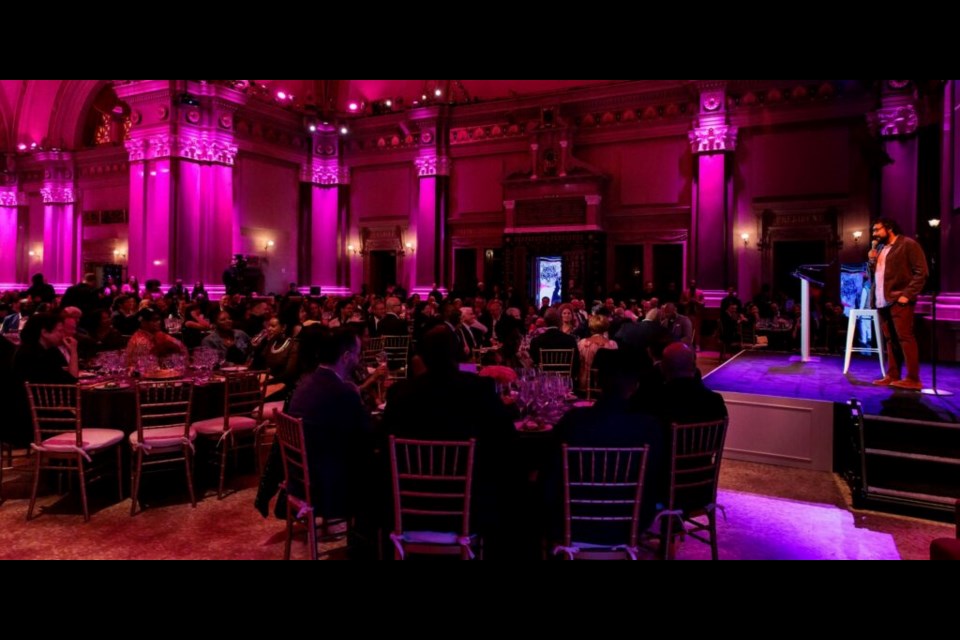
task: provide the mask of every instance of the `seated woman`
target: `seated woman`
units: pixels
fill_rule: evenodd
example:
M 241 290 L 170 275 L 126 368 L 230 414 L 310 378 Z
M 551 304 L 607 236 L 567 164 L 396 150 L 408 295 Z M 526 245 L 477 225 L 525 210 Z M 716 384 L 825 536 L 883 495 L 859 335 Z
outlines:
M 98 352 L 123 349 L 126 343 L 124 338 L 113 325 L 111 312 L 106 309 L 100 309 L 93 314 L 97 320 L 95 325 L 88 333 L 78 333 L 79 351 L 81 358 L 88 359 L 94 357 Z
M 619 345 L 614 341 L 609 339 L 606 333 L 610 327 L 608 317 L 596 315 L 589 318 L 588 324 L 590 336 L 579 341 L 578 348 L 581 359 L 581 365 L 579 379 L 579 388 L 587 389 L 590 382 L 590 372 L 593 367 L 593 362 L 597 352 L 601 349 L 617 349 Z
M 130 339 L 126 351 L 127 367 L 135 367 L 141 357 L 152 355 L 162 357 L 179 353 L 185 355 L 187 354 L 186 347 L 179 341 L 163 332 L 161 328 L 161 316 L 155 309 L 149 307 L 139 310 L 137 315 L 140 322 L 140 327 Z
M 233 328 L 233 321 L 228 311 L 222 311 L 217 315 L 216 330 L 205 337 L 201 343 L 202 347 L 214 349 L 219 352 L 223 361 L 235 364 L 247 364 L 251 353 L 250 339 L 245 332 Z
M 259 370 L 269 370 L 272 382 L 281 383 L 286 387 L 292 385 L 296 378 L 295 360 L 292 356 L 293 352 L 293 339 L 286 335 L 286 327 L 282 325 L 277 317 L 272 317 L 267 322 L 263 334 L 254 338 L 254 348 L 252 360 L 253 368 Z M 279 392 L 281 398 L 285 396 L 285 388 L 272 394 L 270 399 Z
M 31 316 L 21 333 L 21 344 L 14 360 L 14 369 L 18 379 L 28 382 L 51 384 L 75 384 L 79 375 L 79 359 L 77 353 L 77 343 L 75 339 L 64 335 L 64 325 L 59 315 L 47 313 L 41 313 Z M 64 347 L 70 355 L 69 364 L 59 347 Z
M 213 326 L 204 314 L 204 305 L 198 302 L 196 302 L 187 306 L 184 314 L 183 335 L 184 344 L 189 348 L 193 348 L 199 346 L 205 334 L 211 330 Z

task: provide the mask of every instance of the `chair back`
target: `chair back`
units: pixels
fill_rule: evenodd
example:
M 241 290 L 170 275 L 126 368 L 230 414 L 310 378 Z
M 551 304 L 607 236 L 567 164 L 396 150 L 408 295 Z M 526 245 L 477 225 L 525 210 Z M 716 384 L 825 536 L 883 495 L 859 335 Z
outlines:
M 540 369 L 545 373 L 554 373 L 568 377 L 572 375 L 573 364 L 574 360 L 574 349 L 539 349 Z
M 387 355 L 387 362 L 390 378 L 406 378 L 407 376 L 410 345 L 411 338 L 409 334 L 402 336 L 383 336 L 383 350 Z
M 283 488 L 287 491 L 288 509 L 294 509 L 298 512 L 313 511 L 310 489 L 310 478 L 304 434 L 303 421 L 275 409 L 273 419 L 276 426 L 276 437 L 280 447 L 284 476 Z
M 189 440 L 190 420 L 194 387 L 193 382 L 177 381 L 162 381 L 160 382 L 138 382 L 136 388 L 136 424 L 139 442 L 146 442 L 150 431 L 175 427 L 182 427 L 184 439 Z
M 257 419 L 261 416 L 265 394 L 267 375 L 260 371 L 227 372 L 225 382 L 225 406 L 224 410 L 225 422 L 231 417 L 249 417 Z
M 395 534 L 403 534 L 408 528 L 409 517 L 415 518 L 417 528 L 429 528 L 447 529 L 451 523 L 459 529 L 456 533 L 462 537 L 470 537 L 470 511 L 476 439 L 465 441 L 443 441 L 402 439 L 391 435 L 389 439 L 395 520 Z
M 728 423 L 728 418 L 716 421 L 686 424 L 672 423 L 671 428 L 671 448 L 668 510 L 681 509 L 689 514 L 696 513 L 715 503 L 721 462 Z
M 362 343 L 362 361 L 365 366 L 375 368 L 379 365 L 377 358 L 380 353 L 384 351 L 384 337 L 370 337 L 364 339 Z
M 81 422 L 81 395 L 78 385 L 42 384 L 25 383 L 33 425 L 35 444 L 39 446 L 46 439 L 65 433 L 74 432 L 76 436 L 76 446 L 80 449 L 83 445 Z
M 638 526 L 646 464 L 649 447 L 611 448 L 571 447 L 565 444 L 562 448 L 564 492 L 564 550 L 573 558 L 607 557 L 634 557 L 639 533 Z M 597 531 L 598 525 L 624 535 L 614 543 L 605 536 L 598 548 L 586 547 L 582 544 L 596 542 L 580 537 L 585 534 L 588 539 L 591 529 Z

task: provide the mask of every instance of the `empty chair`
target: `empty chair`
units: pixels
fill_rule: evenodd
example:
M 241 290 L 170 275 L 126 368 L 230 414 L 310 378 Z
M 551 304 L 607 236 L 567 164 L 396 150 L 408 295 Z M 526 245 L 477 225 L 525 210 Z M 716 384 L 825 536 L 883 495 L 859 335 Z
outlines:
M 715 502 L 728 418 L 717 421 L 687 424 L 672 423 L 671 428 L 671 447 L 669 489 L 666 508 L 657 514 L 655 522 L 661 524 L 661 551 L 666 559 L 673 559 L 675 555 L 674 535 L 685 534 L 710 545 L 713 560 L 719 559 L 716 535 L 716 510 L 720 507 Z
M 115 448 L 119 499 L 122 499 L 122 458 L 119 445 L 125 437 L 123 431 L 111 429 L 83 429 L 81 423 L 81 395 L 78 385 L 27 384 L 26 388 L 34 430 L 34 441 L 31 447 L 36 452 L 33 485 L 27 516 L 28 520 L 32 518 L 39 486 L 41 470 L 77 471 L 79 480 L 84 520 L 89 522 L 89 512 L 87 496 L 87 480 L 94 469 L 93 462 L 95 456 Z
M 562 446 L 564 494 L 564 536 L 562 545 L 555 548 L 554 552 L 572 560 L 587 559 L 637 559 L 640 511 L 648 447 L 628 448 L 600 448 L 570 447 L 566 444 Z
M 400 379 L 408 377 L 408 362 L 411 339 L 409 335 L 397 336 L 388 336 L 382 336 L 383 344 L 383 350 L 387 356 L 387 364 L 389 372 L 389 377 L 393 379 Z
M 192 473 L 194 446 L 196 431 L 190 426 L 190 418 L 194 387 L 191 382 L 139 382 L 136 389 L 136 431 L 130 435 L 129 440 L 135 459 L 131 460 L 131 516 L 136 514 L 143 468 L 183 462 L 191 504 L 194 508 L 196 504 Z
M 573 372 L 575 349 L 539 349 L 540 368 L 543 373 L 554 373 L 568 377 L 572 376 Z
M 225 380 L 224 399 L 224 416 L 200 421 L 193 424 L 196 434 L 211 439 L 216 439 L 216 446 L 220 447 L 219 463 L 220 467 L 218 490 L 218 500 L 223 497 L 227 456 L 230 451 L 238 448 L 241 439 L 247 438 L 251 448 L 255 445 L 261 423 L 260 418 L 263 414 L 263 403 L 265 391 L 265 376 L 256 371 L 244 371 L 227 375 Z
M 284 550 L 284 560 L 290 559 L 294 523 L 299 522 L 305 525 L 307 531 L 308 547 L 311 560 L 317 560 L 319 556 L 315 513 L 311 498 L 310 474 L 307 459 L 302 420 L 290 416 L 275 410 L 273 420 L 276 427 L 276 437 L 280 447 L 284 476 L 284 480 L 281 484 L 281 489 L 285 491 L 287 503 L 286 512 L 287 533 Z
M 458 555 L 463 559 L 474 559 L 474 548 L 479 546 L 479 537 L 470 533 L 470 511 L 476 439 L 465 441 L 441 441 L 401 439 L 391 435 L 389 440 L 394 513 L 394 530 L 390 537 L 394 544 L 396 558 L 403 560 L 410 554 Z

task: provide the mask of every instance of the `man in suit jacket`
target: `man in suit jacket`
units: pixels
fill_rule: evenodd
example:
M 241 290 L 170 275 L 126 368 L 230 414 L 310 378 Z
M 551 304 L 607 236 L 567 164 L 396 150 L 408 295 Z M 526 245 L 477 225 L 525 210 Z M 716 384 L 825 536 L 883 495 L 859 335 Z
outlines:
M 398 316 L 402 309 L 402 304 L 399 298 L 393 297 L 385 299 L 386 313 L 384 317 L 380 322 L 379 329 L 381 336 L 404 336 L 408 335 L 408 331 L 407 322 Z
M 514 459 L 517 434 L 508 411 L 496 393 L 492 379 L 458 371 L 455 334 L 444 325 L 428 330 L 420 344 L 420 354 L 427 372 L 413 379 L 400 381 L 390 389 L 383 424 L 387 433 L 401 437 L 422 439 L 461 440 L 476 438 L 474 496 L 471 520 L 477 531 L 485 536 L 485 553 L 490 558 L 505 552 L 501 544 L 510 537 L 501 533 L 512 521 L 514 499 L 521 479 Z
M 690 347 L 682 343 L 672 343 L 664 349 L 660 365 L 666 382 L 656 394 L 651 394 L 655 405 L 650 408 L 663 422 L 668 432 L 671 423 L 692 423 L 719 420 L 728 416 L 724 399 L 720 394 L 710 390 L 703 384 L 696 366 L 696 354 Z
M 383 322 L 386 316 L 386 305 L 384 301 L 379 299 L 374 301 L 371 314 L 367 321 L 368 334 L 371 338 L 380 337 L 383 333 Z
M 585 408 L 574 408 L 561 419 L 556 428 L 557 441 L 573 447 L 632 447 L 649 446 L 641 503 L 640 532 L 648 528 L 657 512 L 657 505 L 666 496 L 665 476 L 662 471 L 666 456 L 661 423 L 651 414 L 631 412 L 628 400 L 637 388 L 640 380 L 640 373 L 633 358 L 626 352 L 605 349 L 597 352 L 594 362 L 603 394 L 593 407 Z M 623 523 L 599 523 L 599 526 L 586 527 L 581 531 L 574 531 L 575 539 L 604 544 L 623 543 L 628 537 Z M 557 492 L 562 489 L 561 453 L 557 450 L 551 460 L 551 471 L 548 475 L 545 487 L 549 503 L 553 504 L 552 537 L 556 538 L 560 520 L 556 517 L 562 513 L 562 503 Z
M 530 349 L 530 355 L 535 365 L 540 365 L 540 350 L 545 349 L 571 349 L 573 353 L 573 366 L 572 373 L 574 380 L 578 379 L 579 371 L 579 362 L 578 343 L 575 336 L 563 333 L 560 329 L 562 322 L 560 312 L 555 309 L 551 309 L 543 316 L 547 328 L 545 332 L 531 340 Z
M 351 381 L 352 372 L 360 362 L 360 341 L 354 333 L 344 329 L 336 329 L 319 338 L 315 355 L 320 364 L 314 373 L 305 376 L 298 386 L 290 402 L 289 414 L 303 419 L 305 442 L 310 473 L 312 499 L 317 513 L 325 518 L 351 517 L 361 506 L 365 478 L 369 478 L 369 457 L 372 453 L 372 429 L 357 388 Z

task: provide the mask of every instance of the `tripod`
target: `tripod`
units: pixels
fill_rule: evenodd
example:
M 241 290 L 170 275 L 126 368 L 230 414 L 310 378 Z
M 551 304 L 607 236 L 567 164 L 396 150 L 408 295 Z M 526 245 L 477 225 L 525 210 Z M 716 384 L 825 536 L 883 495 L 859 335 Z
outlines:
M 941 397 L 954 395 L 952 391 L 937 389 L 937 366 L 939 357 L 936 318 L 937 299 L 938 293 L 936 290 L 931 293 L 932 317 L 932 336 L 931 340 L 932 346 L 932 360 L 931 365 L 932 371 L 931 375 L 932 387 L 921 389 L 921 393 L 928 395 L 933 395 Z

